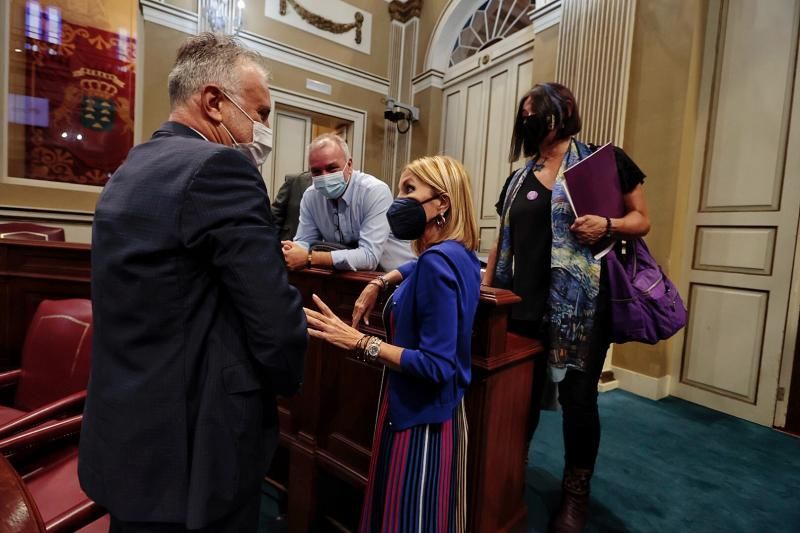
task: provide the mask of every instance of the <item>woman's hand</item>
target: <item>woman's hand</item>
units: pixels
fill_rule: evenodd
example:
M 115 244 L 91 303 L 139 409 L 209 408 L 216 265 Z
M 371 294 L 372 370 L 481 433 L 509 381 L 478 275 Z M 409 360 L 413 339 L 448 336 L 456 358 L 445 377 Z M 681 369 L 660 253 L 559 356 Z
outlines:
M 341 348 L 348 350 L 354 350 L 358 341 L 364 336 L 361 332 L 345 323 L 335 315 L 331 309 L 316 295 L 311 296 L 321 312 L 315 311 L 304 307 L 304 311 L 309 325 L 308 332 L 310 336 L 319 338 Z
M 607 228 L 607 223 L 604 217 L 593 215 L 585 215 L 577 218 L 571 226 L 570 229 L 575 235 L 578 241 L 583 244 L 588 245 L 594 244 L 605 235 Z
M 353 328 L 357 327 L 359 322 L 363 318 L 364 325 L 369 325 L 369 316 L 373 309 L 377 301 L 378 296 L 381 290 L 376 283 L 369 282 L 362 291 L 355 303 L 352 315 L 352 322 L 351 324 Z

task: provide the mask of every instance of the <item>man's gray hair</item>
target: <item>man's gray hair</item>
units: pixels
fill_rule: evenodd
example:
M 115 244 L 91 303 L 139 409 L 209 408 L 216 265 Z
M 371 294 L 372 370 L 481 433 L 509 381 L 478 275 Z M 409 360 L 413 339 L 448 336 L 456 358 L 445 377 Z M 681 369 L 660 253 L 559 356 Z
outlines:
M 345 157 L 345 162 L 351 159 L 350 151 L 346 141 L 340 136 L 334 133 L 324 133 L 313 139 L 309 145 L 308 150 L 309 154 L 326 144 L 335 144 L 340 148 Z
M 168 77 L 168 90 L 172 109 L 184 103 L 204 85 L 215 84 L 235 95 L 239 94 L 239 68 L 242 64 L 250 63 L 261 69 L 267 80 L 270 74 L 260 55 L 243 47 L 239 42 L 232 37 L 205 32 L 188 39 L 179 48 L 175 64 Z

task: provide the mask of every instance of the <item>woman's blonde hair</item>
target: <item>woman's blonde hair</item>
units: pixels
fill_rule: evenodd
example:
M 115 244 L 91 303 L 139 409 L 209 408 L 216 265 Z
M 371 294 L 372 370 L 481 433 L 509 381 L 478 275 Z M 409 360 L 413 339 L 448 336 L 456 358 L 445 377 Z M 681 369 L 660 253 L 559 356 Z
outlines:
M 445 195 L 449 198 L 450 204 L 449 210 L 444 213 L 445 221 L 442 225 L 442 229 L 434 242 L 423 243 L 421 238 L 413 242 L 413 250 L 418 254 L 422 253 L 424 244 L 430 245 L 447 240 L 457 240 L 470 250 L 476 250 L 478 246 L 478 231 L 474 213 L 470 178 L 464 166 L 457 160 L 448 156 L 426 156 L 413 161 L 406 166 L 404 170 L 414 174 L 420 181 L 433 189 L 436 194 Z

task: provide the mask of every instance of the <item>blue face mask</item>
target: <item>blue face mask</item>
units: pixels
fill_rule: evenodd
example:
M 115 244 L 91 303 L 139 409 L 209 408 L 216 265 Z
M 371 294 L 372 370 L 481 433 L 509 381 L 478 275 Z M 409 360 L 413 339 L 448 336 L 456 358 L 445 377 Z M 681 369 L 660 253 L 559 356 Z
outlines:
M 329 199 L 337 199 L 343 195 L 347 187 L 347 183 L 344 177 L 344 172 L 341 170 L 336 172 L 319 176 L 313 178 L 313 182 L 314 188 L 318 191 L 325 197 Z

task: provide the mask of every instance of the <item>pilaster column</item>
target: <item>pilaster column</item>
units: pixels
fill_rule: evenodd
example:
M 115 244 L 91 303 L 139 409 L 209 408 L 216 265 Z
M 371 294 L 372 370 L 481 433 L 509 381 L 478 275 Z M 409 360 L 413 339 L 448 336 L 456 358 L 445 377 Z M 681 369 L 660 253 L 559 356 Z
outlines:
M 620 0 L 612 2 L 601 0 L 562 0 L 562 8 L 558 54 L 556 65 L 556 80 L 571 88 L 577 99 L 583 120 L 582 139 L 601 145 L 610 141 L 618 145 L 623 143 L 636 0 Z
M 416 70 L 417 53 L 419 34 L 419 18 L 424 0 L 393 0 L 387 5 L 392 20 L 390 30 L 390 49 L 388 61 L 388 75 L 390 82 L 389 97 L 405 104 L 413 104 L 412 79 Z M 413 125 L 409 125 L 409 130 L 402 134 L 398 132 L 396 124 L 386 120 L 385 127 L 382 174 L 395 195 L 400 172 L 410 157 Z

